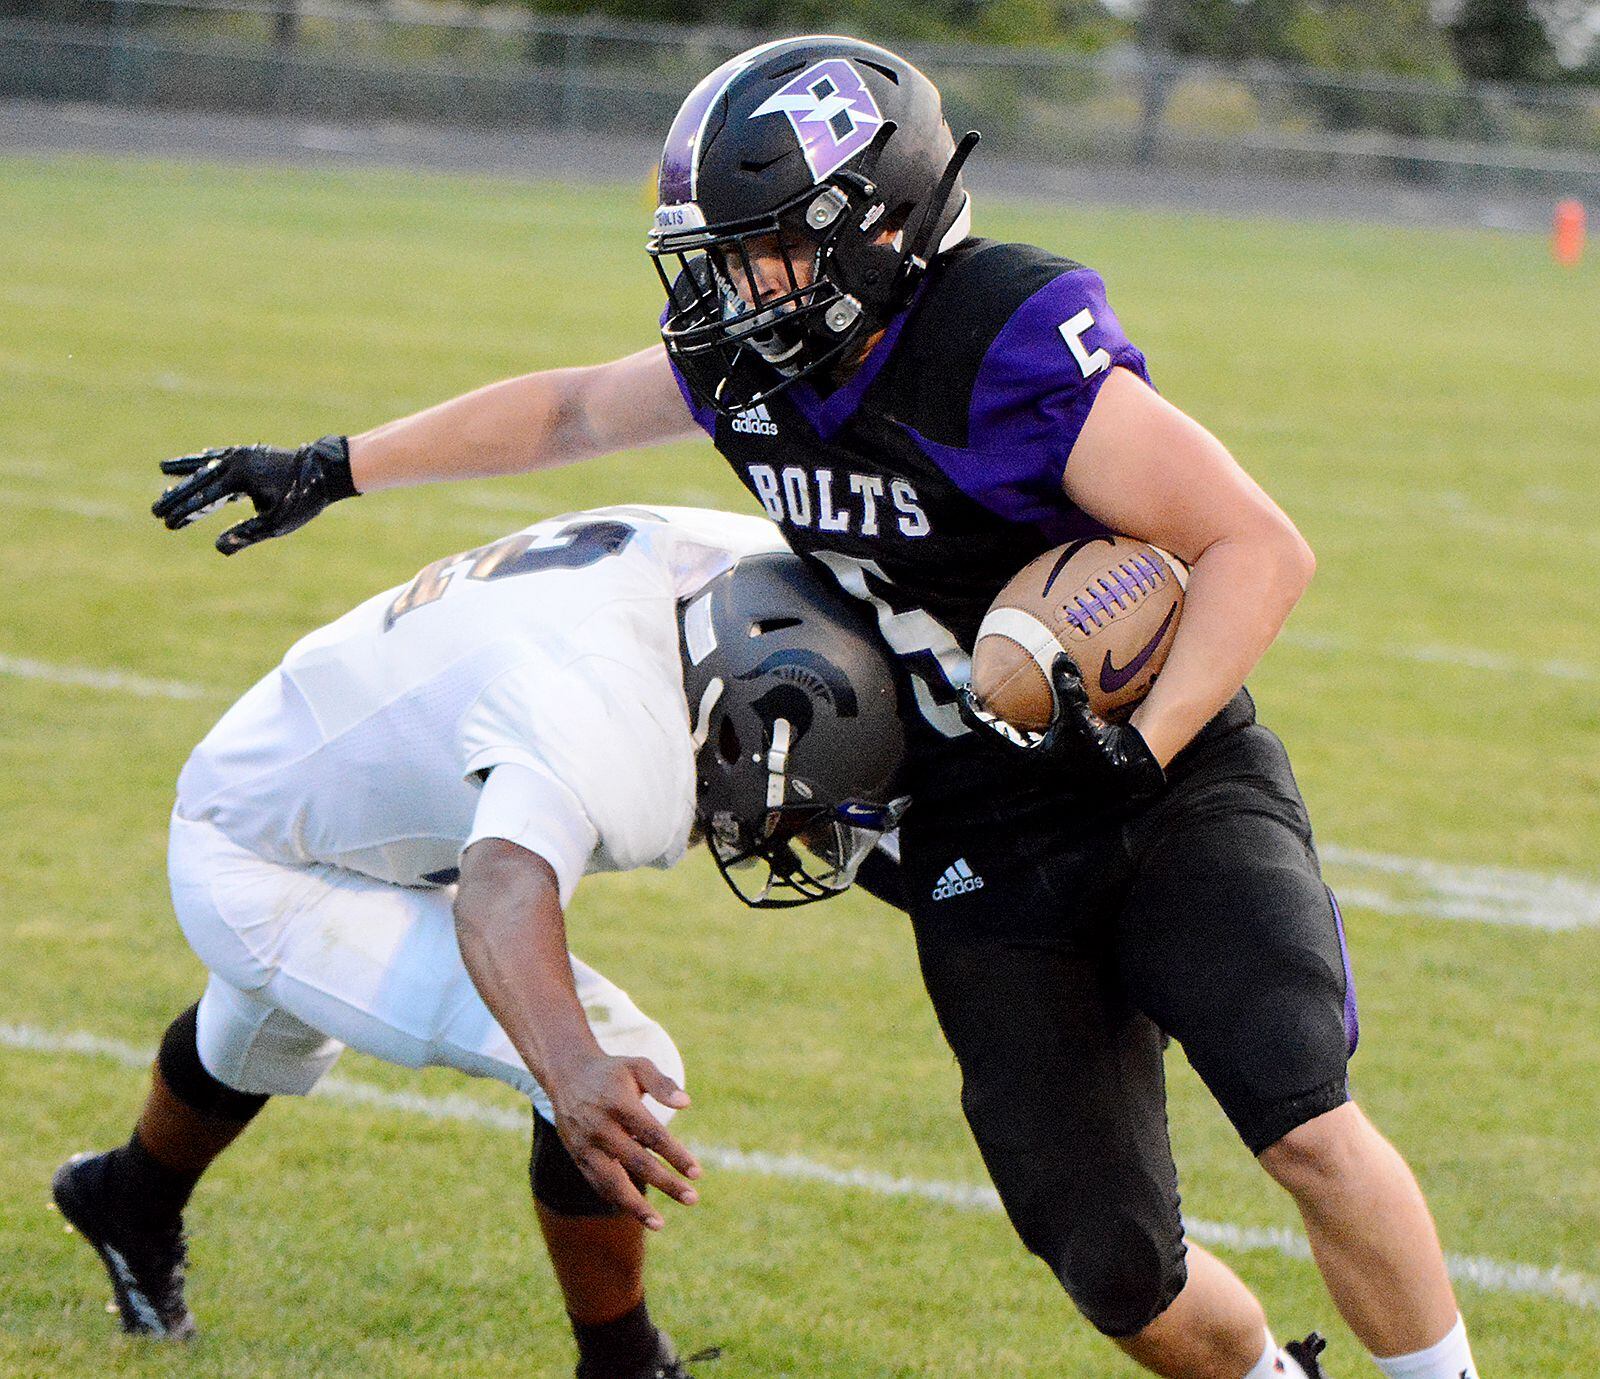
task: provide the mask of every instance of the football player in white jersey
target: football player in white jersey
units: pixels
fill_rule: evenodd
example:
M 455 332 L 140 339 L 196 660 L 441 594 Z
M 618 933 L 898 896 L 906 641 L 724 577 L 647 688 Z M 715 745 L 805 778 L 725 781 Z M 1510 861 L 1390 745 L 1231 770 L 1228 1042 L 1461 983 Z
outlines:
M 308 1094 L 347 1046 L 404 1066 L 440 1065 L 506 1082 L 532 1100 L 536 1125 L 530 1174 L 540 1222 L 578 1343 L 580 1379 L 669 1379 L 689 1373 L 645 1309 L 642 1279 L 644 1231 L 663 1224 L 646 1188 L 692 1205 L 699 1165 L 665 1124 L 687 1104 L 682 1060 L 669 1035 L 619 988 L 567 951 L 563 911 L 584 872 L 672 865 L 700 835 L 743 900 L 760 905 L 798 904 L 840 892 L 901 807 L 892 792 L 902 744 L 893 673 L 864 612 L 804 568 L 766 520 L 697 510 L 610 508 L 548 520 L 481 548 L 441 560 L 302 640 L 216 724 L 182 769 L 171 829 L 168 875 L 184 935 L 211 972 L 203 997 L 167 1029 L 136 1130 L 125 1146 L 65 1163 L 53 1183 L 58 1207 L 102 1257 L 126 1331 L 182 1339 L 195 1329 L 184 1298 L 182 1211 L 199 1177 L 273 1095 Z

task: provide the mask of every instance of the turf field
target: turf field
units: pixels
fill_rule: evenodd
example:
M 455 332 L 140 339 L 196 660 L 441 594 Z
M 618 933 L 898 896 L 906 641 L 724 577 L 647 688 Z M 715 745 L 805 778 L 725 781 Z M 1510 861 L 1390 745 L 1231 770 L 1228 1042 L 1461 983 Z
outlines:
M 158 457 L 225 441 L 356 430 L 500 375 L 627 351 L 649 342 L 658 292 L 643 256 L 644 194 L 411 176 L 0 160 L 0 1106 L 0 1375 L 555 1376 L 571 1371 L 559 1306 L 531 1228 L 518 1106 L 502 1089 L 346 1059 L 333 1095 L 272 1106 L 196 1198 L 192 1299 L 205 1336 L 178 1355 L 114 1338 L 100 1270 L 44 1207 L 49 1172 L 68 1152 L 124 1135 L 142 1088 L 134 1062 L 201 983 L 164 899 L 163 838 L 173 779 L 191 743 L 298 635 L 436 558 L 552 512 L 622 500 L 751 505 L 704 444 L 616 459 L 540 478 L 371 497 L 336 509 L 299 535 L 223 562 L 196 531 L 171 537 L 146 518 Z M 1600 1374 L 1600 710 L 1597 269 L 1556 270 L 1538 239 L 982 206 L 985 232 L 1034 239 L 1099 266 L 1166 393 L 1212 425 L 1297 518 L 1321 556 L 1315 587 L 1253 682 L 1265 716 L 1287 739 L 1347 905 L 1364 1016 L 1356 1091 L 1416 1167 L 1465 1280 L 1460 1293 L 1486 1378 Z M 904 922 L 864 897 L 777 918 L 743 911 L 698 859 L 676 872 L 589 882 L 569 920 L 575 946 L 665 1021 L 688 1056 L 696 1105 L 678 1124 L 712 1165 L 694 1211 L 673 1210 L 655 1255 L 654 1309 L 686 1346 L 723 1345 L 713 1377 L 914 1375 L 1113 1379 L 1135 1371 L 1088 1331 L 975 1188 L 985 1180 L 956 1108 L 956 1078 L 920 992 Z M 1280 1333 L 1328 1332 L 1333 1376 L 1371 1374 L 1296 1247 L 1294 1211 L 1254 1166 L 1174 1052 L 1173 1122 L 1188 1211 L 1260 1292 Z

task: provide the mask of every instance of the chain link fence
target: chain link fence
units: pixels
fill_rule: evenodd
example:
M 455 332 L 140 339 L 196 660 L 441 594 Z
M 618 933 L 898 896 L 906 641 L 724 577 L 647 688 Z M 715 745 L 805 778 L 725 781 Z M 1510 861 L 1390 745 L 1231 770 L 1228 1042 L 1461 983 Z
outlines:
M 384 4 L 239 0 L 0 0 L 0 96 L 105 103 L 176 110 L 248 113 L 327 123 L 425 122 L 660 136 L 691 85 L 720 61 L 770 34 L 559 19 L 518 10 L 449 8 L 397 0 Z M 1600 197 L 1600 93 L 1592 89 L 1355 77 L 1263 64 L 1229 66 L 1128 49 L 1090 56 L 1042 50 L 913 45 L 906 51 L 942 85 L 952 125 L 982 129 L 991 152 L 1025 163 L 1394 179 L 1444 189 Z

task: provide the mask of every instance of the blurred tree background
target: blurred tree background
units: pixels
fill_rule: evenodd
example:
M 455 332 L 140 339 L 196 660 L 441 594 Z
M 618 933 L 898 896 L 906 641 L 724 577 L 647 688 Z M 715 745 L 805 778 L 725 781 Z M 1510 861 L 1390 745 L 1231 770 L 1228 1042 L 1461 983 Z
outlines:
M 1227 61 L 1275 61 L 1346 73 L 1377 72 L 1432 79 L 1470 78 L 1509 81 L 1600 80 L 1600 4 L 1590 0 L 1246 0 L 792 0 L 783 10 L 784 29 L 861 32 L 884 38 L 1063 46 L 1090 52 L 1133 41 L 1175 53 Z M 562 15 L 597 14 L 650 22 L 715 24 L 766 31 L 773 27 L 771 0 L 526 0 L 535 10 Z
M 1090 51 L 1130 38 L 1136 30 L 1130 18 L 1094 0 L 791 0 L 782 10 L 785 31 L 869 33 L 886 40 L 975 41 L 1008 44 L 1066 43 Z M 770 0 L 528 0 L 533 9 L 570 16 L 604 13 L 618 18 L 650 22 L 711 24 L 767 31 L 773 27 L 774 12 Z
M 1224 62 L 1276 62 L 1347 74 L 1366 72 L 1439 80 L 1477 79 L 1516 82 L 1581 81 L 1600 85 L 1600 0 L 790 0 L 777 17 L 770 0 L 452 0 L 459 3 L 525 8 L 557 17 L 593 16 L 650 23 L 696 25 L 770 33 L 776 30 L 859 33 L 886 41 L 960 42 L 1065 48 L 1087 53 L 1131 45 Z M 0 14 L 107 23 L 137 6 L 128 0 L 0 0 Z M 290 12 L 306 0 L 286 0 Z

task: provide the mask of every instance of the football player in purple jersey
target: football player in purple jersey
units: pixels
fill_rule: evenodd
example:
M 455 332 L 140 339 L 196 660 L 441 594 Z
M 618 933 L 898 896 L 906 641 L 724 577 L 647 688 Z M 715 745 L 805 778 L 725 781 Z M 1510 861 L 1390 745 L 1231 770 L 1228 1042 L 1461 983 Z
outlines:
M 1305 808 L 1279 740 L 1258 722 L 1244 681 L 1307 586 L 1315 559 L 1293 524 L 1208 431 L 1160 396 L 1094 270 L 1039 248 L 974 238 L 961 169 L 977 138 L 953 139 L 936 88 L 904 58 L 849 38 L 808 36 L 761 45 L 723 64 L 690 93 L 667 135 L 649 250 L 668 296 L 658 343 L 610 363 L 514 377 L 354 437 L 331 436 L 295 451 L 236 446 L 166 463 L 181 480 L 154 509 L 174 529 L 228 498 L 250 497 L 257 514 L 217 539 L 224 554 L 298 526 L 335 498 L 428 480 L 525 472 L 704 432 L 797 550 L 871 607 L 904 672 L 912 714 L 911 793 L 898 871 L 875 884 L 911 916 L 925 982 L 963 1075 L 962 1107 L 1014 1226 L 1091 1322 L 1149 1370 L 1178 1379 L 1249 1379 L 1320 1374 L 1317 1337 L 1279 1347 L 1254 1296 L 1223 1262 L 1184 1236 L 1166 1122 L 1161 1049 L 1176 1038 L 1252 1153 L 1296 1201 L 1333 1303 L 1390 1379 L 1477 1379 L 1429 1208 L 1405 1162 L 1350 1099 L 1346 1065 L 1358 1035 L 1353 989 L 1338 906 L 1322 881 Z M 995 593 L 1027 560 L 1061 542 L 1116 531 L 1159 544 L 1191 565 L 1183 622 L 1157 684 L 1125 724 L 1095 719 L 1071 667 L 1058 666 L 1056 725 L 1025 748 L 992 731 L 962 700 L 976 628 Z

